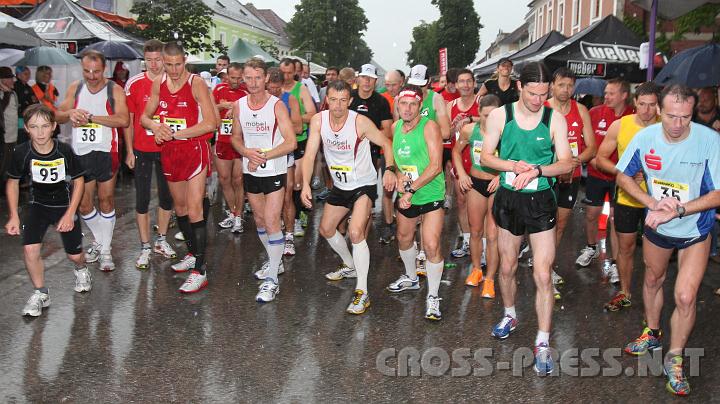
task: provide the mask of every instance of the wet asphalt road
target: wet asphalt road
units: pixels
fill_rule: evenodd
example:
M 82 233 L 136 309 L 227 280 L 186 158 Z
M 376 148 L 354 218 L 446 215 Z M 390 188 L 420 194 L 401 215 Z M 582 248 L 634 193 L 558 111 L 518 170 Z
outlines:
M 402 272 L 396 245 L 380 246 L 375 231 L 370 233 L 371 265 L 369 284 L 372 306 L 364 316 L 350 316 L 343 311 L 352 297 L 354 281 L 328 282 L 323 276 L 340 262 L 317 232 L 319 212 L 313 213 L 306 237 L 296 238 L 297 256 L 285 259 L 286 273 L 280 277 L 281 292 L 275 302 L 261 305 L 254 301 L 258 283 L 251 277 L 265 259 L 250 216 L 244 234 L 236 236 L 215 226 L 221 212 L 219 204 L 213 205 L 208 249 L 210 286 L 203 292 L 185 297 L 177 292 L 185 277 L 169 270 L 171 262 L 154 256 L 150 270 L 140 272 L 133 266 L 139 247 L 134 219 L 134 189 L 127 179 L 118 186 L 117 221 L 113 250 L 117 271 L 103 274 L 93 266 L 93 290 L 85 295 L 72 292 L 74 276 L 56 233 L 49 231 L 43 251 L 52 303 L 38 319 L 23 318 L 19 313 L 32 290 L 24 268 L 20 239 L 0 234 L 0 308 L 0 402 L 294 402 L 385 401 L 455 402 L 468 401 L 584 401 L 588 402 L 670 400 L 663 377 L 626 375 L 643 367 L 636 359 L 619 353 L 619 349 L 641 332 L 643 316 L 640 285 L 642 269 L 636 271 L 633 307 L 618 313 L 604 313 L 602 307 L 617 290 L 601 279 L 601 260 L 596 260 L 589 268 L 577 270 L 573 262 L 583 243 L 581 204 L 577 206 L 557 260 L 564 278 L 563 298 L 555 305 L 551 346 L 561 351 L 599 348 L 594 361 L 567 362 L 558 376 L 539 378 L 521 358 L 534 343 L 536 328 L 532 274 L 524 264 L 518 270 L 518 329 L 507 341 L 490 338 L 491 327 L 502 315 L 501 299 L 481 299 L 479 289 L 463 286 L 470 258 L 445 261 L 459 264 L 445 271 L 441 288 L 443 320 L 435 323 L 423 319 L 426 288 L 394 296 L 383 289 Z M 687 346 L 705 349 L 699 364 L 699 376 L 691 377 L 692 401 L 716 401 L 720 368 L 717 319 L 720 312 L 720 299 L 704 284 L 698 297 L 697 324 Z M 454 212 L 448 211 L 444 234 L 444 250 L 448 259 L 457 234 Z M 667 284 L 663 325 L 668 334 L 675 268 L 673 264 Z M 404 366 L 403 354 L 414 350 L 428 362 L 421 365 Z M 591 374 L 621 372 L 621 376 L 571 376 L 579 368 Z M 3 224 L 6 219 L 6 204 L 0 203 Z M 718 274 L 719 266 L 712 263 L 708 270 Z M 419 370 L 419 375 L 399 376 L 412 370 Z M 635 268 L 642 268 L 639 253 Z M 603 361 L 603 353 L 615 361 Z M 180 253 L 185 247 L 175 242 Z

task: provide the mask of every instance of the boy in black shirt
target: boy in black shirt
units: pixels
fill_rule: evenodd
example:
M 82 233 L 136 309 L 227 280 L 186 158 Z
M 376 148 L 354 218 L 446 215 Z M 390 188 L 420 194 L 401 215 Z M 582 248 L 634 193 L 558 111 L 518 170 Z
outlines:
M 54 112 L 47 107 L 40 104 L 36 104 L 27 108 L 24 114 L 25 128 L 30 137 L 29 141 L 15 147 L 8 173 L 7 194 L 9 209 L 9 219 L 5 227 L 9 235 L 22 235 L 25 261 L 30 278 L 35 290 L 24 307 L 22 314 L 35 317 L 42 313 L 42 308 L 50 305 L 49 291 L 44 282 L 44 266 L 40 254 L 43 238 L 49 226 L 53 224 L 60 233 L 65 250 L 69 258 L 75 265 L 76 281 L 74 291 L 79 292 L 90 291 L 92 287 L 91 276 L 86 266 L 82 248 L 82 235 L 79 219 L 76 213 L 83 193 L 84 184 L 83 171 L 71 147 L 52 138 L 53 133 L 57 125 Z M 18 210 L 19 194 L 19 182 L 24 177 L 30 177 L 30 200 L 23 213 L 24 219 L 21 226 Z

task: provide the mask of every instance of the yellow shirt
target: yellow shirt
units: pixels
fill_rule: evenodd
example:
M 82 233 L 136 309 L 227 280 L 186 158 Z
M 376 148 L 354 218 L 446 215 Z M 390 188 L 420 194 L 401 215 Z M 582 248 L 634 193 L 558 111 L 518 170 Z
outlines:
M 621 158 L 625 150 L 635 135 L 644 128 L 635 122 L 636 114 L 632 114 L 620 118 L 620 126 L 617 139 L 617 144 L 618 160 Z M 645 206 L 626 193 L 622 188 L 618 187 L 616 195 L 616 202 L 621 205 L 638 208 L 644 208 Z M 639 184 L 643 191 L 647 192 L 647 187 L 645 181 Z M 659 122 L 659 117 L 657 117 L 655 122 Z

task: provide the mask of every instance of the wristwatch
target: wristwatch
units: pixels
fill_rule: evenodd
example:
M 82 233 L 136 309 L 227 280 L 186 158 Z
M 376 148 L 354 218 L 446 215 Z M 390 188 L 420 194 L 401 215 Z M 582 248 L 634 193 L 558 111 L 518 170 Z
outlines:
M 396 173 L 396 168 L 393 164 L 393 166 L 388 166 L 384 168 L 386 169 L 384 170 L 389 171 L 393 173 Z
M 538 170 L 538 176 L 536 177 L 542 177 L 543 175 L 542 169 L 540 165 L 538 164 L 536 165 L 534 165 L 533 168 Z
M 412 188 L 411 183 L 407 182 L 409 183 L 405 183 L 404 190 L 406 192 L 412 194 L 416 193 L 416 190 Z
M 678 214 L 678 218 L 682 219 L 684 216 L 686 212 L 686 208 L 681 205 L 679 205 L 676 207 L 676 211 Z
M 93 123 L 92 118 L 93 118 L 93 114 L 89 114 L 87 120 L 89 121 L 87 122 L 91 124 Z

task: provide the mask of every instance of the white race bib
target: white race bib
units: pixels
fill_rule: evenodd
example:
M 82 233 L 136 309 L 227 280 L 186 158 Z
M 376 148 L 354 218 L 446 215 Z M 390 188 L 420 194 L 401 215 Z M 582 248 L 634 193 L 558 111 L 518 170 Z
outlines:
M 340 165 L 331 165 L 329 168 L 334 178 L 334 180 L 340 183 L 346 184 L 353 181 L 353 172 L 352 167 L 348 166 Z
M 88 124 L 74 128 L 74 137 L 78 143 L 93 144 L 101 144 L 105 135 L 105 131 L 109 129 L 99 124 L 93 123 L 88 123 Z
M 411 165 L 402 165 L 399 167 L 403 174 L 407 177 L 412 181 L 416 181 L 419 177 L 419 172 L 417 166 Z
M 166 117 L 164 121 L 165 124 L 170 128 L 173 133 L 176 133 L 182 130 L 187 129 L 186 120 L 187 119 L 181 118 L 168 118 Z
M 510 171 L 511 172 L 505 172 L 505 182 L 507 186 L 513 187 L 513 183 L 515 179 L 517 176 L 514 172 Z M 538 178 L 535 178 L 526 185 L 523 189 L 530 190 L 537 190 L 539 181 L 538 182 Z
M 36 160 L 32 158 L 31 162 L 31 173 L 33 182 L 47 184 L 52 184 L 65 181 L 66 173 L 64 158 L 61 158 L 51 161 Z
M 653 177 L 650 182 L 653 197 L 658 200 L 669 197 L 673 197 L 682 203 L 686 203 L 690 200 L 689 193 L 689 185 L 687 184 L 662 180 Z
M 268 159 L 267 161 L 259 166 L 258 167 L 256 171 L 259 172 L 275 172 L 274 163 L 274 159 Z M 272 149 L 261 149 L 262 152 L 267 152 L 271 150 Z
M 579 149 L 578 142 L 571 142 L 569 144 L 571 151 L 573 157 L 578 157 L 579 155 Z
M 472 152 L 473 160 L 474 164 L 480 166 L 481 164 L 481 156 L 483 141 L 477 141 L 477 140 L 473 142 L 472 148 Z
M 152 119 L 155 123 L 161 123 L 160 118 L 158 115 L 154 115 Z M 146 130 L 146 134 L 149 136 L 154 136 L 154 134 L 151 130 L 147 129 Z
M 231 119 L 222 119 L 220 127 L 219 134 L 224 136 L 228 136 L 232 135 L 232 126 L 233 120 Z

